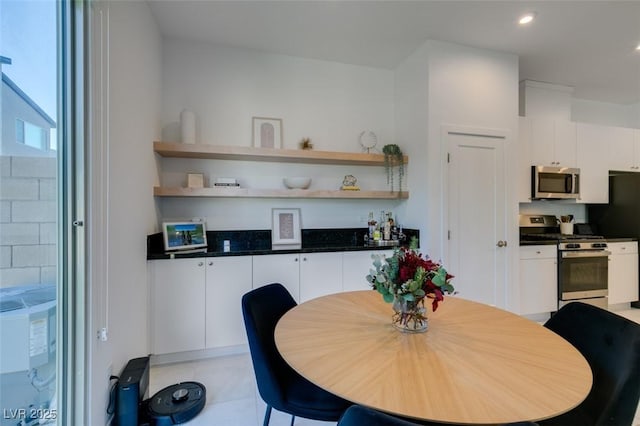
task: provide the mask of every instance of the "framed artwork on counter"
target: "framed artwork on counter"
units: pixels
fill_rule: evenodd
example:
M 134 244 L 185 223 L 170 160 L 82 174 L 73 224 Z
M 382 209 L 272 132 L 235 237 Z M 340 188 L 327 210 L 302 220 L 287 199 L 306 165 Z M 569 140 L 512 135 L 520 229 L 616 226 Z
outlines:
M 274 250 L 281 249 L 296 249 L 301 248 L 301 236 L 300 213 L 300 208 L 274 208 L 272 211 L 272 247 Z

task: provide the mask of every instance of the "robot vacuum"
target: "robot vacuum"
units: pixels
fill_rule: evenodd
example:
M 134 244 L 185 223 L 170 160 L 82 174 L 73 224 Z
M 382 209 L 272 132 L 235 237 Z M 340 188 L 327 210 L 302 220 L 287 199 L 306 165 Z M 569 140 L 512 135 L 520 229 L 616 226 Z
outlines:
M 197 382 L 184 382 L 166 387 L 155 394 L 147 402 L 148 404 L 147 413 L 150 418 L 152 425 L 161 426 L 166 426 L 184 423 L 194 418 L 201 412 L 205 405 L 206 401 L 206 391 L 205 386 Z

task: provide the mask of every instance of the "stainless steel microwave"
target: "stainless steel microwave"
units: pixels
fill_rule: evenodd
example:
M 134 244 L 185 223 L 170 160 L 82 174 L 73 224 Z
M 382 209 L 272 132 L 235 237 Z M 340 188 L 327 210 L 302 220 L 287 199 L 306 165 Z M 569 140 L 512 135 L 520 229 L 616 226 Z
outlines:
M 540 166 L 532 166 L 532 199 L 579 199 L 580 191 L 580 168 L 575 168 Z

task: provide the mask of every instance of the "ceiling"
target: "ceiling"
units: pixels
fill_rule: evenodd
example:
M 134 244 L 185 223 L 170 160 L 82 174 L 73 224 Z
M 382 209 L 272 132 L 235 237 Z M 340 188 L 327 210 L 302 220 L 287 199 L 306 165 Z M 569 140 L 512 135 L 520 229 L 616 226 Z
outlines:
M 572 86 L 576 98 L 623 104 L 640 103 L 640 51 L 634 50 L 640 43 L 640 1 L 557 1 L 482 1 L 407 1 L 397 0 L 375 1 L 362 0 L 340 1 L 335 0 L 313 1 L 298 0 L 280 1 L 147 0 L 164 37 L 184 39 L 316 59 L 389 69 L 393 69 L 428 39 L 445 41 L 516 54 L 520 57 L 520 78 Z M 529 10 L 537 13 L 536 20 L 527 26 L 518 26 L 517 18 Z

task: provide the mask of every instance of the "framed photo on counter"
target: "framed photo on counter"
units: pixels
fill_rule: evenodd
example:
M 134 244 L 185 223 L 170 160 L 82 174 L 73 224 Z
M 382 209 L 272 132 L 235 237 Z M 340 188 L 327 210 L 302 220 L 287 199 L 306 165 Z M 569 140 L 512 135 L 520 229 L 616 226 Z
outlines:
M 289 208 L 285 209 L 275 208 L 272 211 L 272 247 L 274 250 L 281 249 L 294 249 L 301 248 L 301 236 L 300 213 L 300 208 Z

